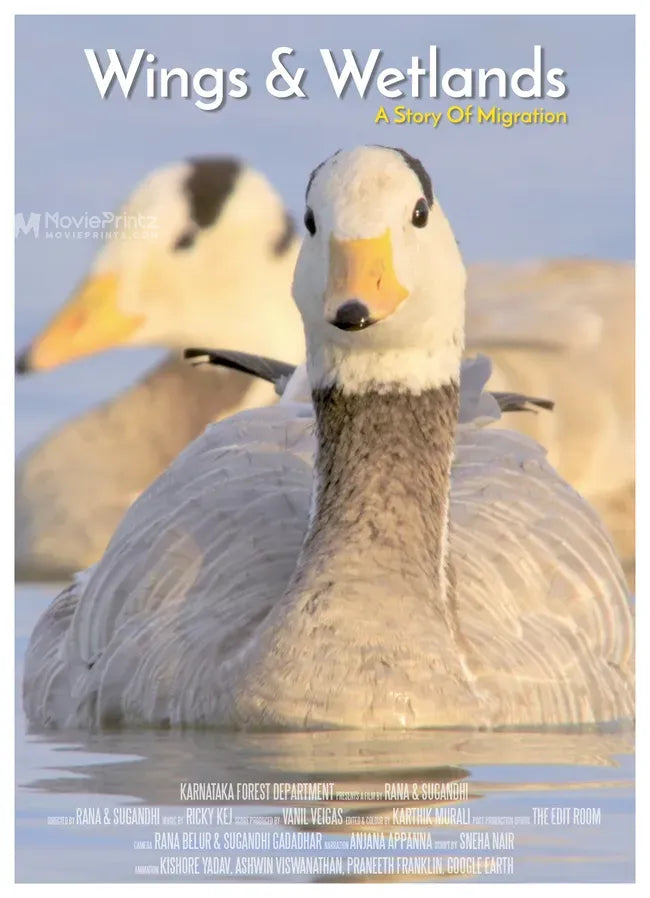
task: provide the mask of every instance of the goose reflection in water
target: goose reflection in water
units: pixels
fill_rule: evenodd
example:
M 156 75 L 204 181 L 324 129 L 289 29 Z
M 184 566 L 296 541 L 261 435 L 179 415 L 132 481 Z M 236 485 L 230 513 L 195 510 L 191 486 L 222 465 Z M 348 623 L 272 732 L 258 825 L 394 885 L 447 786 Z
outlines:
M 187 814 L 211 807 L 217 814 L 208 830 L 192 819 L 196 837 L 209 830 L 220 835 L 220 851 L 199 849 L 209 861 L 207 874 L 198 871 L 198 878 L 214 880 L 256 879 L 371 882 L 473 878 L 489 881 L 516 881 L 537 879 L 609 879 L 633 868 L 633 733 L 627 729 L 584 732 L 519 732 L 415 731 L 406 733 L 342 731 L 296 733 L 116 732 L 81 736 L 81 742 L 62 744 L 59 737 L 31 737 L 50 753 L 48 774 L 21 785 L 25 789 L 75 797 L 77 805 L 107 804 L 107 796 L 122 800 L 118 807 L 161 808 L 161 818 L 176 815 L 182 824 L 119 828 L 120 840 L 150 839 L 153 851 L 129 852 L 117 877 L 122 880 L 137 860 L 174 854 L 161 843 L 162 834 L 192 831 Z M 599 825 L 538 826 L 533 819 L 534 807 L 601 810 Z M 217 785 L 224 801 L 186 800 L 180 784 Z M 321 785 L 322 800 L 292 800 L 306 784 Z M 310 875 L 306 864 L 313 857 L 321 858 L 320 871 Z M 262 858 L 271 858 L 272 875 L 263 872 Z M 56 753 L 66 757 L 65 764 L 51 765 Z

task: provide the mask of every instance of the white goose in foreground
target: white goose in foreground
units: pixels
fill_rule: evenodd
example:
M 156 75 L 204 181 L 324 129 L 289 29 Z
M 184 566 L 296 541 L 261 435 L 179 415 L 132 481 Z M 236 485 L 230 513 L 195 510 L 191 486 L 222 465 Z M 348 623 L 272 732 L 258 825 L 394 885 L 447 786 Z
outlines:
M 264 178 L 231 158 L 206 157 L 154 171 L 127 201 L 106 249 L 101 252 L 80 292 L 17 360 L 18 372 L 43 370 L 115 344 L 168 346 L 175 353 L 132 388 L 61 426 L 19 459 L 16 477 L 16 571 L 18 579 L 63 579 L 98 560 L 127 507 L 208 423 L 241 409 L 272 402 L 272 392 L 233 372 L 194 371 L 180 361 L 176 352 L 188 344 L 233 347 L 294 361 L 304 356 L 300 319 L 290 298 L 290 282 L 299 245 L 283 205 Z M 467 348 L 488 353 L 494 362 L 490 388 L 529 392 L 557 399 L 554 415 L 526 415 L 508 423 L 543 444 L 554 467 L 600 511 L 633 580 L 635 544 L 634 489 L 634 272 L 631 263 L 576 260 L 470 266 L 467 295 Z
M 478 426 L 494 403 L 479 389 L 488 372 L 465 362 L 460 390 L 465 275 L 454 237 L 421 164 L 399 150 L 366 147 L 336 154 L 315 170 L 307 187 L 307 230 L 294 277 L 294 294 L 305 328 L 313 405 L 285 400 L 273 407 L 241 413 L 209 427 L 135 503 L 124 518 L 101 561 L 57 598 L 35 627 L 26 656 L 23 690 L 26 715 L 34 726 L 205 725 L 263 728 L 485 726 L 575 724 L 633 716 L 633 627 L 620 563 L 596 513 L 547 463 L 542 448 L 520 434 Z
M 233 159 L 216 157 L 193 160 L 153 172 L 134 192 L 116 217 L 115 226 L 78 292 L 16 362 L 18 372 L 41 371 L 112 346 L 163 346 L 176 352 L 131 389 L 63 425 L 18 460 L 16 475 L 16 571 L 18 579 L 65 579 L 97 560 L 132 500 L 212 421 L 244 408 L 256 407 L 276 400 L 271 387 L 232 371 L 192 370 L 177 354 L 185 346 L 203 343 L 276 355 L 297 362 L 304 358 L 304 342 L 300 318 L 290 296 L 290 284 L 300 241 L 280 198 L 263 176 Z

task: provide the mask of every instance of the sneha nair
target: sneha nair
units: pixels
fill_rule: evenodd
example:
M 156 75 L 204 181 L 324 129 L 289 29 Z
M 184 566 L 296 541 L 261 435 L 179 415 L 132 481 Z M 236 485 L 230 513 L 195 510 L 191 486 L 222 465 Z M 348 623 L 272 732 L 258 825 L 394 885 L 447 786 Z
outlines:
M 469 104 L 465 106 L 453 105 L 440 112 L 429 111 L 423 112 L 404 105 L 394 106 L 391 116 L 384 106 L 380 106 L 375 116 L 374 124 L 404 124 L 427 125 L 437 128 L 443 120 L 453 124 L 467 124 L 471 123 L 500 125 L 505 128 L 511 128 L 516 125 L 551 125 L 568 123 L 568 116 L 566 112 L 552 112 L 542 107 L 537 107 L 531 110 L 513 112 L 498 106 L 485 107 Z

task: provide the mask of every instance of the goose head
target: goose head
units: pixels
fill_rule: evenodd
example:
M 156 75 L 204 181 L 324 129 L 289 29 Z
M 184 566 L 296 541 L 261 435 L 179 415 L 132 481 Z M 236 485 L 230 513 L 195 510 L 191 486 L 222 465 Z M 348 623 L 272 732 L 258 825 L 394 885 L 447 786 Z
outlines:
M 209 157 L 172 165 L 153 172 L 138 186 L 115 216 L 88 274 L 73 296 L 17 360 L 18 372 L 44 370 L 116 346 L 156 346 L 174 349 L 199 342 L 263 353 L 271 350 L 299 361 L 301 353 L 300 321 L 290 298 L 290 281 L 299 242 L 283 203 L 266 178 L 233 158 Z
M 307 233 L 298 257 L 292 292 L 303 319 L 306 337 L 309 375 L 312 389 L 334 384 L 349 392 L 377 389 L 404 389 L 418 393 L 458 378 L 464 338 L 464 310 L 465 270 L 454 236 L 433 189 L 431 180 L 421 163 L 400 149 L 366 146 L 336 153 L 314 170 L 307 185 L 305 222 Z

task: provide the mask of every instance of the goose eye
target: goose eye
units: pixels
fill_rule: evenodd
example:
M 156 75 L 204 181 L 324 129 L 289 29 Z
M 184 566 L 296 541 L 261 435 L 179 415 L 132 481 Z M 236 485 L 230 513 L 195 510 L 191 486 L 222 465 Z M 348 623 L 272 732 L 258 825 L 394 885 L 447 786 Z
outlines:
M 412 223 L 415 227 L 422 228 L 426 226 L 429 214 L 429 207 L 425 198 L 420 198 L 415 205 L 412 216 Z
M 316 231 L 316 225 L 314 216 L 313 212 L 310 207 L 307 207 L 305 214 L 304 219 L 305 226 L 310 234 L 310 235 L 314 235 Z

